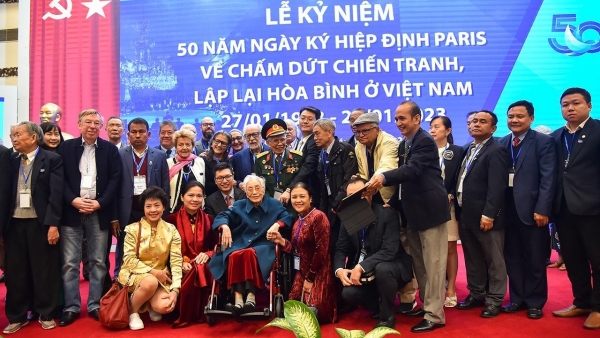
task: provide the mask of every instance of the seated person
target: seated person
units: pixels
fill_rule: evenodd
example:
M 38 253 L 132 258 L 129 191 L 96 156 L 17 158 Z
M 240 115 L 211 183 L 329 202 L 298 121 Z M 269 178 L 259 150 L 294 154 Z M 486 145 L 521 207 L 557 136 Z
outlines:
M 372 210 L 377 217 L 376 221 L 362 230 L 350 236 L 343 225 L 341 228 L 334 257 L 333 266 L 335 276 L 340 279 L 343 285 L 342 297 L 346 304 L 353 306 L 360 305 L 373 312 L 371 317 L 380 319 L 375 328 L 382 326 L 394 328 L 396 323 L 394 312 L 394 303 L 397 291 L 412 280 L 412 259 L 404 250 L 400 243 L 400 225 L 397 212 L 393 209 L 373 202 L 371 197 L 365 197 L 371 205 Z M 347 187 L 347 194 L 351 195 L 365 186 L 366 180 L 359 177 L 353 177 Z M 373 273 L 375 279 L 364 284 L 360 282 L 361 276 L 366 273 Z M 353 270 L 345 269 L 347 258 L 349 266 L 354 266 Z
M 183 278 L 178 303 L 179 317 L 173 324 L 173 328 L 180 328 L 196 323 L 207 322 L 203 310 L 209 299 L 213 279 L 208 268 L 208 262 L 213 255 L 214 246 L 216 241 L 216 237 L 211 228 L 212 222 L 212 217 L 206 214 L 201 208 L 204 197 L 204 186 L 198 181 L 189 181 L 182 187 L 180 198 L 183 202 L 183 206 L 173 214 L 168 215 L 165 219 L 168 223 L 174 224 L 180 234 L 182 243 L 181 248 L 183 259 Z
M 318 310 L 317 316 L 321 324 L 337 322 L 337 305 L 330 258 L 330 226 L 327 216 L 313 206 L 312 192 L 305 183 L 300 182 L 291 187 L 291 204 L 299 216 L 292 229 L 292 241 L 286 240 L 277 231 L 267 235 L 268 239 L 281 246 L 286 253 L 292 253 L 299 261 L 299 265 L 294 280 L 290 293 L 289 299 L 301 301 L 310 306 L 315 306 Z
M 227 210 L 235 201 L 246 198 L 245 192 L 235 186 L 234 174 L 231 165 L 227 162 L 220 162 L 214 166 L 214 180 L 218 189 L 219 190 L 206 197 L 205 202 L 204 209 L 207 214 L 214 217 L 221 212 Z
M 278 232 L 280 227 L 290 227 L 294 217 L 287 212 L 280 202 L 266 195 L 265 180 L 253 174 L 247 176 L 243 182 L 246 189 L 247 199 L 236 201 L 231 208 L 218 214 L 215 219 L 212 226 L 213 230 L 218 230 L 222 231 L 221 243 L 222 251 L 215 253 L 209 264 L 210 270 L 215 279 L 221 279 L 226 273 L 227 286 L 234 294 L 234 304 L 228 303 L 225 308 L 232 313 L 236 321 L 240 321 L 240 314 L 254 311 L 256 306 L 255 297 L 256 289 L 261 289 L 271 270 L 275 259 L 275 244 L 266 239 L 267 233 Z
M 169 205 L 169 196 L 161 189 L 157 187 L 149 187 L 140 196 L 140 202 L 144 209 L 144 216 L 139 222 L 128 225 L 125 229 L 124 252 L 123 263 L 118 276 L 118 282 L 122 285 L 127 285 L 131 294 L 131 310 L 129 326 L 131 330 L 139 330 L 145 327 L 139 316 L 139 312 L 149 311 L 150 319 L 155 322 L 162 319 L 162 314 L 169 313 L 174 310 L 181 285 L 182 273 L 181 238 L 175 226 L 162 220 L 163 213 Z

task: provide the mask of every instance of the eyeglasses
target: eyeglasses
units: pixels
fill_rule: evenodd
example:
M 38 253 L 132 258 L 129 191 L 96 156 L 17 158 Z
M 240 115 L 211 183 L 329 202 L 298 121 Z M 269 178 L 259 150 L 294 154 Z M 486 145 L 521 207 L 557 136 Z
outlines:
M 260 133 L 258 132 L 254 132 L 256 133 L 245 134 L 244 137 L 249 140 L 250 139 L 254 138 L 258 138 L 260 135 Z
M 228 146 L 228 142 L 224 142 L 220 140 L 216 139 L 214 140 L 213 141 L 213 145 L 219 146 L 226 147 Z
M 371 128 L 370 128 L 362 130 L 358 130 L 354 131 L 354 135 L 359 136 L 363 136 L 367 135 L 370 131 L 378 127 L 373 127 Z
M 215 181 L 218 182 L 222 182 L 223 180 L 227 180 L 227 181 L 231 179 L 234 176 L 230 174 L 230 175 L 215 177 Z
M 89 127 L 90 126 L 99 127 L 103 124 L 101 122 L 95 121 L 91 121 L 87 120 L 89 121 L 84 121 L 82 122 L 84 125 Z
M 213 123 L 202 123 L 202 127 L 213 127 L 216 125 Z
M 240 142 L 244 139 L 243 138 L 242 136 L 237 136 L 239 137 L 234 137 L 232 138 L 234 142 L 235 141 Z

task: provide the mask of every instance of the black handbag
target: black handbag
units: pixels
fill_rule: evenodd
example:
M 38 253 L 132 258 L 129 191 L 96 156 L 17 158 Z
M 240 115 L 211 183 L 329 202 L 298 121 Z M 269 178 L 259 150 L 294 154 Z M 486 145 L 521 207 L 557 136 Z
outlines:
M 304 302 L 304 290 L 303 288 L 301 295 L 301 302 L 304 303 L 315 316 L 316 318 L 318 315 L 318 310 L 315 306 L 311 305 L 310 304 L 311 293 L 308 293 L 308 298 L 306 302 Z

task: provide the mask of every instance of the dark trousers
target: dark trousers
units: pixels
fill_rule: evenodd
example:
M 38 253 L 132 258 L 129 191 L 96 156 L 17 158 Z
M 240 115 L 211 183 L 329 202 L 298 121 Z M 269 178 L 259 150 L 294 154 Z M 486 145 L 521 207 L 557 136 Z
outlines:
M 549 239 L 549 226 L 539 227 L 522 223 L 515 213 L 513 218 L 505 230 L 505 245 L 504 254 L 509 281 L 510 302 L 539 309 L 544 307 L 548 297 L 547 268 L 546 264 Z
M 459 225 L 459 233 L 464 253 L 465 264 L 467 275 L 467 286 L 471 296 L 478 300 L 485 300 L 487 304 L 501 306 L 506 291 L 507 275 L 503 252 L 504 248 L 505 230 L 493 230 L 485 232 L 479 229 L 479 227 L 466 225 L 461 222 Z
M 579 308 L 588 309 L 600 312 L 600 216 L 587 216 L 575 215 L 569 211 L 565 202 L 563 201 L 561 209 L 556 220 L 556 224 L 561 245 L 561 250 L 567 269 L 567 273 L 572 285 L 573 294 L 575 298 L 573 304 Z M 593 280 L 594 286 L 591 285 Z
M 342 292 L 342 296 L 346 304 L 354 306 L 360 305 L 371 311 L 380 310 L 380 318 L 384 321 L 394 315 L 394 303 L 396 296 L 396 292 L 407 283 L 402 280 L 401 271 L 397 264 L 393 262 L 381 262 L 375 268 L 375 280 L 361 286 L 348 286 L 343 288 Z
M 48 230 L 39 225 L 38 219 L 21 219 L 13 218 L 5 236 L 6 260 L 6 283 L 7 291 L 5 312 L 10 323 L 15 323 L 25 321 L 27 316 L 27 312 L 31 309 L 41 315 L 43 319 L 51 319 L 53 312 L 57 305 L 58 299 L 60 277 L 59 270 L 59 245 L 49 245 L 47 237 Z

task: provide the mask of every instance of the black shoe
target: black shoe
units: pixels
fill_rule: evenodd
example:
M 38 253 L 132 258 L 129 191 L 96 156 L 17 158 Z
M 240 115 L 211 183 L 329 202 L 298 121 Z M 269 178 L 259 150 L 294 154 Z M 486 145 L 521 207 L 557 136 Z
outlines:
M 416 310 L 410 311 L 403 314 L 410 317 L 423 317 L 425 314 L 425 312 L 422 307 Z
M 374 327 L 374 329 L 380 327 L 387 327 L 392 329 L 395 327 L 396 323 L 396 319 L 394 315 L 393 315 L 386 320 L 380 320 Z
M 487 304 L 484 309 L 481 313 L 480 316 L 484 318 L 492 318 L 497 317 L 500 311 L 500 306 L 496 305 L 493 305 Z
M 93 320 L 99 321 L 99 309 L 95 309 L 91 311 L 88 314 L 89 317 L 95 319 Z
M 527 313 L 527 317 L 531 319 L 539 319 L 543 317 L 543 313 L 541 309 L 539 309 L 531 307 L 532 308 L 528 308 Z
M 250 301 L 246 301 L 243 307 L 243 311 L 244 313 L 248 313 L 255 312 L 256 310 L 256 305 L 255 303 Z
M 486 303 L 482 300 L 478 300 L 473 297 L 470 294 L 464 301 L 457 304 L 456 309 L 463 310 L 468 310 L 472 309 L 476 307 L 483 307 Z
M 380 309 L 376 309 L 378 310 L 373 311 L 370 316 L 373 319 L 379 319 L 380 317 Z
M 81 314 L 77 312 L 68 311 L 64 312 L 60 319 L 59 324 L 59 326 L 67 326 L 73 323 L 80 315 Z
M 232 314 L 233 317 L 236 322 L 241 323 L 242 321 L 241 315 L 243 312 L 243 308 L 240 306 L 236 306 L 230 303 L 228 303 L 225 305 L 225 309 Z
M 414 302 L 408 303 L 401 303 L 397 306 L 394 309 L 396 313 L 407 314 L 405 313 L 410 312 L 412 311 L 416 308 L 417 304 L 416 300 L 412 301 Z
M 446 325 L 444 324 L 437 324 L 432 322 L 432 321 L 425 319 L 424 319 L 416 325 L 411 328 L 412 333 L 419 333 L 430 332 L 438 328 L 444 327 Z
M 31 311 L 27 317 L 28 320 L 31 321 L 37 321 L 40 317 L 40 316 L 37 312 L 33 311 Z
M 509 304 L 505 306 L 502 308 L 502 312 L 512 314 L 520 311 L 526 309 L 526 308 L 524 305 L 515 303 L 509 303 Z
M 341 315 L 350 313 L 357 309 L 357 306 L 353 305 L 343 305 L 339 307 L 338 308 L 338 315 Z

